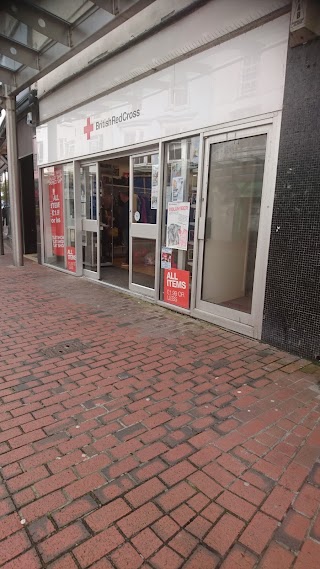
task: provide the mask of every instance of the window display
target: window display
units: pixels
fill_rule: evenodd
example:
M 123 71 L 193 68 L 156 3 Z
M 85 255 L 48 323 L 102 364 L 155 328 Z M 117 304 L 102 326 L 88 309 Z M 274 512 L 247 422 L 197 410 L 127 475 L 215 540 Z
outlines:
M 74 273 L 76 269 L 75 248 L 75 222 L 74 197 L 73 164 L 69 164 L 59 165 L 43 169 L 43 204 L 44 222 L 45 262 L 49 264 L 70 270 Z
M 138 156 L 133 158 L 133 196 L 132 219 L 132 223 L 149 224 L 155 224 L 157 220 L 158 181 L 159 175 L 159 154 L 148 154 L 144 156 Z
M 162 260 L 161 267 L 161 278 L 160 299 L 171 304 L 185 308 L 189 308 L 190 302 L 193 262 L 194 233 L 198 177 L 199 147 L 200 137 L 196 136 L 178 141 L 170 142 L 165 145 L 165 163 L 163 201 L 162 240 L 162 256 L 165 256 L 165 249 L 170 249 L 170 268 Z M 170 289 L 175 290 L 175 281 L 183 283 L 187 289 L 187 295 L 170 291 Z M 176 275 L 172 274 L 176 268 Z

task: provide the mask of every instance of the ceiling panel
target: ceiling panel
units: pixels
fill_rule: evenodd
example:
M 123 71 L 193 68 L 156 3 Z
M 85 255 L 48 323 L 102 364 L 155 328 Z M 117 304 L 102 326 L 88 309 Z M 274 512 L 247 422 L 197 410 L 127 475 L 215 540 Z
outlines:
M 21 0 L 17 2 L 2 0 L 0 11 L 0 64 L 3 68 L 0 73 L 0 83 L 8 85 L 10 94 L 16 94 L 57 67 L 62 63 L 89 45 L 93 43 L 154 2 L 156 0 L 98 0 L 94 2 L 87 0 L 70 0 L 66 1 L 44 0 Z

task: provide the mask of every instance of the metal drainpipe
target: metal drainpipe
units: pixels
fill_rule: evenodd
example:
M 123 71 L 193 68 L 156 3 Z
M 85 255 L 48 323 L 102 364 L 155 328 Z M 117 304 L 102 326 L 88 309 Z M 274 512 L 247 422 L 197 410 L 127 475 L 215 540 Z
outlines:
M 18 158 L 17 145 L 16 120 L 16 104 L 15 97 L 10 96 L 6 96 L 6 127 L 7 145 L 8 167 L 10 206 L 11 219 L 12 237 L 12 244 L 13 262 L 16 267 L 23 266 L 23 250 L 22 239 L 20 187 Z

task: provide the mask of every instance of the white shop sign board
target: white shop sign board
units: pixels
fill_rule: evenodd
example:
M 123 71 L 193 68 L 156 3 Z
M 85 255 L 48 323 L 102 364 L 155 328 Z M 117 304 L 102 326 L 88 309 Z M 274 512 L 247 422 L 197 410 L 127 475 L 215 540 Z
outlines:
M 212 126 L 282 110 L 289 23 L 289 15 L 285 15 L 254 30 L 195 55 L 134 83 L 79 107 L 51 120 L 37 128 L 38 158 L 39 165 L 94 155 L 102 152 L 131 146 Z

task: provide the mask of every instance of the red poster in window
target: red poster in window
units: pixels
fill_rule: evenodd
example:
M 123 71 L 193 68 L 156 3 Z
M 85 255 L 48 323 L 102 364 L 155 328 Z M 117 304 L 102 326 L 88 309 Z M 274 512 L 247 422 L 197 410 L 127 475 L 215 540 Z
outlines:
M 50 215 L 52 242 L 53 255 L 64 256 L 64 228 L 63 205 L 63 176 L 62 167 L 58 166 L 54 168 L 54 172 L 49 179 L 49 193 Z
M 176 269 L 164 269 L 164 301 L 171 304 L 184 308 L 189 309 L 189 271 L 182 270 Z
M 75 247 L 69 246 L 68 246 L 66 250 L 67 264 L 67 269 L 72 272 L 76 272 L 76 256 Z

